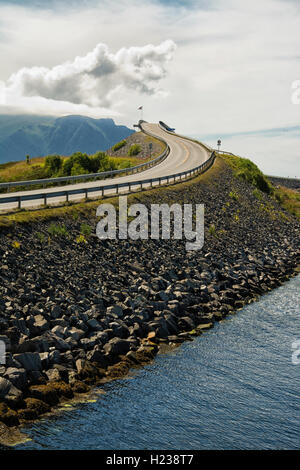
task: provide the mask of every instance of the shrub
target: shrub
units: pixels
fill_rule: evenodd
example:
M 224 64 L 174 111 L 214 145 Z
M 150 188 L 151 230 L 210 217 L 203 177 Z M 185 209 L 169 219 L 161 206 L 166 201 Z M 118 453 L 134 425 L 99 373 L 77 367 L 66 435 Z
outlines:
M 74 176 L 81 175 L 89 173 L 90 172 L 83 167 L 77 162 L 72 166 L 71 171 L 71 176 Z
M 132 145 L 131 145 L 128 151 L 128 156 L 134 156 L 140 153 L 141 151 L 141 146 L 138 144 L 134 144 Z
M 112 148 L 113 151 L 116 151 L 120 149 L 125 146 L 127 142 L 126 140 L 123 140 L 115 144 Z
M 85 174 L 90 172 L 90 159 L 88 155 L 87 154 L 83 154 L 80 152 L 76 152 L 68 158 L 64 160 L 62 167 L 62 172 L 64 176 L 69 176 L 71 175 L 76 176 L 76 174 Z M 73 167 L 75 167 L 74 169 L 73 171 Z M 75 172 L 78 171 L 77 173 Z
M 58 155 L 50 155 L 45 158 L 45 169 L 49 175 L 50 176 L 52 176 L 56 174 L 60 171 L 61 168 L 63 163 L 62 158 Z

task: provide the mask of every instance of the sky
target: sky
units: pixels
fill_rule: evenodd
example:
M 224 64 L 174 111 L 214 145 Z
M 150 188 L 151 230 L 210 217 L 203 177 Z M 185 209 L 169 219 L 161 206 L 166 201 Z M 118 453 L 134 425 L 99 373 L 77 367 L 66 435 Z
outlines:
M 98 118 L 111 116 L 117 123 L 131 127 L 141 117 L 137 107 L 143 106 L 144 119 L 150 122 L 165 121 L 179 133 L 195 137 L 215 147 L 217 139 L 221 137 L 223 149 L 252 159 L 266 174 L 300 177 L 300 0 L 253 0 L 247 3 L 236 0 L 108 0 L 27 0 L 0 1 L 0 113 L 57 115 L 80 114 Z

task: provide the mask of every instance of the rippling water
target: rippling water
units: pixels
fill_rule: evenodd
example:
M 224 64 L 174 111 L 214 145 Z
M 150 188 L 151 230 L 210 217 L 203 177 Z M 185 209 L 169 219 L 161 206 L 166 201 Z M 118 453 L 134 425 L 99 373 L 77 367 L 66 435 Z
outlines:
M 276 290 L 227 319 L 194 341 L 186 343 L 171 353 L 158 356 L 153 364 L 135 372 L 132 377 L 105 385 L 105 393 L 92 403 L 84 403 L 72 410 L 27 428 L 31 441 L 17 447 L 21 449 L 197 449 L 296 449 L 300 447 L 300 366 L 292 363 L 292 342 L 300 338 L 300 275 Z

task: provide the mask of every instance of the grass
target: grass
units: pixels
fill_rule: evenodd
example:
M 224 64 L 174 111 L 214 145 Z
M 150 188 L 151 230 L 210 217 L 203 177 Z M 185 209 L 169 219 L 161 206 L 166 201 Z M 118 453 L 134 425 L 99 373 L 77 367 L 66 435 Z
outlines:
M 266 177 L 252 161 L 248 159 L 236 156 L 229 155 L 225 154 L 221 154 L 221 156 L 231 167 L 234 171 L 234 175 L 245 180 L 253 185 L 258 189 L 268 194 L 273 194 L 273 187 Z
M 92 231 L 92 227 L 85 223 L 81 224 L 80 230 L 80 234 L 83 236 L 88 236 L 90 235 Z
M 294 190 L 284 187 L 280 186 L 280 187 L 274 190 L 274 196 L 277 201 L 289 212 L 300 220 L 300 194 L 298 191 Z
M 24 181 L 32 179 L 44 178 L 46 175 L 44 169 L 44 158 L 40 157 L 31 159 L 31 163 L 28 165 L 25 160 L 18 162 L 11 162 L 0 165 L 0 182 L 20 181 Z
M 232 155 L 220 154 L 221 158 L 227 163 L 229 164 L 234 171 L 235 176 L 243 179 L 254 185 L 253 193 L 254 197 L 260 201 L 263 201 L 263 192 L 273 197 L 285 209 L 300 220 L 300 195 L 298 191 L 281 186 L 276 189 L 271 184 L 268 179 L 251 160 Z M 233 193 L 228 195 L 234 199 Z
M 211 224 L 209 227 L 208 231 L 210 235 L 215 237 L 217 236 L 216 232 L 216 228 L 214 224 Z
M 69 235 L 69 234 L 64 224 L 56 224 L 52 223 L 48 229 L 48 232 L 50 236 L 55 237 L 68 237 Z
M 253 191 L 253 196 L 257 199 L 261 201 L 263 198 L 262 192 L 256 188 Z

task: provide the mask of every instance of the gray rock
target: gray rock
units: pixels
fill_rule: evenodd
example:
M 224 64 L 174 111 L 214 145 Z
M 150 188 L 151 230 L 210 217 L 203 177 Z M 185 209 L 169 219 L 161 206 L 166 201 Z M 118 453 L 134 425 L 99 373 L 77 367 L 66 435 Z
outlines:
M 44 352 L 39 354 L 43 370 L 47 370 L 50 366 L 50 352 Z
M 56 305 L 52 308 L 51 313 L 51 317 L 55 319 L 59 318 L 60 317 L 62 313 L 61 309 L 59 305 Z
M 8 379 L 17 389 L 22 390 L 26 387 L 27 381 L 27 373 L 25 369 L 20 369 L 9 367 L 6 371 L 4 377 Z
M 88 327 L 92 330 L 94 330 L 92 331 L 99 330 L 97 331 L 101 330 L 101 327 L 99 323 L 96 319 L 92 318 L 87 321 L 87 323 Z
M 15 354 L 14 357 L 23 367 L 26 371 L 41 371 L 42 366 L 40 357 L 38 353 L 32 353 L 28 352 L 28 353 Z
M 95 337 L 91 337 L 93 338 L 82 338 L 80 341 L 80 343 L 84 350 L 90 350 L 94 348 L 94 347 L 97 343 L 97 338 Z
M 77 359 L 75 365 L 76 363 L 76 368 L 78 373 L 80 374 L 84 368 L 85 366 L 86 361 L 82 359 Z
M 19 362 L 14 359 L 12 354 L 10 353 L 6 353 L 5 360 L 5 364 L 7 368 L 11 367 L 12 368 L 22 368 L 22 366 Z
M 156 295 L 157 300 L 161 300 L 167 302 L 168 302 L 169 298 L 169 295 L 164 291 L 160 291 L 157 295 L 157 297 Z
M 0 398 L 3 399 L 9 392 L 12 386 L 13 386 L 11 382 L 5 378 L 1 377 L 0 378 Z
M 116 337 L 112 339 L 109 342 L 104 345 L 104 350 L 107 355 L 123 355 L 127 353 L 129 351 L 130 347 L 130 343 L 126 340 Z
M 88 352 L 87 355 L 87 359 L 92 362 L 96 362 L 101 364 L 106 362 L 104 360 L 104 355 L 100 348 L 97 345 L 93 350 Z
M 67 335 L 67 336 L 72 338 L 73 339 L 78 342 L 80 339 L 84 337 L 85 333 L 84 331 L 74 327 L 70 329 L 69 328 Z
M 54 343 L 55 347 L 58 351 L 67 351 L 71 349 L 70 345 L 63 339 L 53 334 L 52 336 L 51 336 Z
M 7 401 L 16 401 L 21 399 L 23 395 L 21 391 L 14 386 L 10 381 L 4 378 L 0 378 L 0 399 L 3 399 Z
M 119 318 L 122 318 L 123 316 L 123 310 L 121 306 L 117 305 L 113 305 L 113 306 L 108 307 L 106 313 L 108 315 L 115 315 Z
M 180 326 L 187 330 L 191 330 L 195 328 L 195 325 L 193 320 L 189 317 L 185 316 L 186 317 L 181 317 L 179 321 Z
M 77 341 L 71 337 L 69 337 L 65 339 L 65 342 L 69 345 L 71 350 L 76 349 L 78 346 L 78 341 Z
M 55 350 L 50 352 L 49 353 L 49 363 L 52 364 L 59 363 L 60 361 L 60 357 L 61 355 L 59 351 Z
M 58 325 L 54 327 L 53 327 L 51 331 L 57 336 L 63 339 L 65 337 L 64 333 L 65 329 L 63 326 Z
M 26 323 L 24 319 L 17 319 L 15 320 L 14 321 L 14 325 L 19 329 L 21 333 L 27 336 L 29 336 L 30 332 L 26 325 Z

